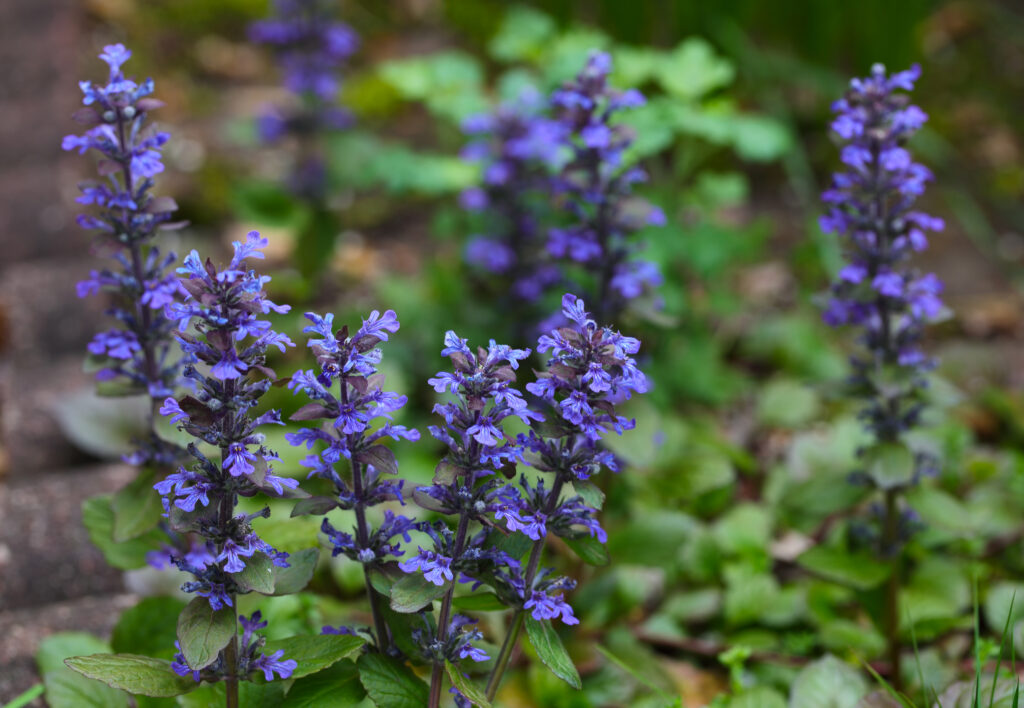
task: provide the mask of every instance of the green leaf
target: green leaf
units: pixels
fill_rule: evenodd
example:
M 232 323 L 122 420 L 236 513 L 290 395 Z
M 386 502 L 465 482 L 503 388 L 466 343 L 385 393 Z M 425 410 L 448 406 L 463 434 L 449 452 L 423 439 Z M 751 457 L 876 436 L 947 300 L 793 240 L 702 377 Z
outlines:
M 325 514 L 338 506 L 338 502 L 334 497 L 318 496 L 313 496 L 308 498 L 299 500 L 294 506 L 291 512 L 290 517 L 295 517 L 307 515 L 321 515 Z
M 531 8 L 516 5 L 509 8 L 498 31 L 488 44 L 488 52 L 493 59 L 508 63 L 536 61 L 542 55 L 550 40 L 557 33 L 557 25 L 548 15 Z
M 242 589 L 256 592 L 267 595 L 272 594 L 275 588 L 274 565 L 270 558 L 262 552 L 258 552 L 245 560 L 245 567 L 238 573 L 231 574 L 231 576 Z
M 111 648 L 107 643 L 92 635 L 84 632 L 59 632 L 43 639 L 36 654 L 36 661 L 40 674 L 45 675 L 50 672 L 67 670 L 63 660 L 71 656 L 110 652 Z
M 705 39 L 692 37 L 683 41 L 657 65 L 656 70 L 659 81 L 666 91 L 684 99 L 695 99 L 732 82 L 735 72 L 730 62 L 716 55 L 714 49 Z
M 223 607 L 219 610 L 213 610 L 205 597 L 195 597 L 182 612 L 177 621 L 177 635 L 183 656 L 190 667 L 196 670 L 204 668 L 216 660 L 219 653 L 236 634 L 235 611 L 231 608 Z
M 359 673 L 353 661 L 341 661 L 325 669 L 297 680 L 291 687 L 281 708 L 332 708 L 336 706 L 354 706 L 366 697 L 366 692 L 359 680 Z
M 868 473 L 879 488 L 884 490 L 908 485 L 913 479 L 916 466 L 914 454 L 907 446 L 895 443 L 883 443 L 869 449 L 867 455 Z
M 789 429 L 798 428 L 815 419 L 818 414 L 819 402 L 816 393 L 804 383 L 788 379 L 779 379 L 769 383 L 761 389 L 757 407 L 757 418 L 762 425 Z
M 854 708 L 859 700 L 868 692 L 867 682 L 857 670 L 833 656 L 828 655 L 806 666 L 797 676 L 791 688 L 789 708 Z
M 273 570 L 274 576 L 273 595 L 286 595 L 296 593 L 305 588 L 312 578 L 319 560 L 320 552 L 318 548 L 309 548 L 290 554 L 288 560 L 289 566 L 285 568 L 274 566 Z
M 176 635 L 175 626 L 179 615 L 187 604 L 178 598 L 168 597 L 148 597 L 142 599 L 137 605 L 123 612 L 113 630 L 110 648 L 116 653 L 133 654 L 169 659 L 173 658 Z
M 745 690 L 740 694 L 732 698 L 727 705 L 730 708 L 787 708 L 787 703 L 784 697 L 774 689 L 764 686 L 755 686 L 749 690 Z
M 113 531 L 115 520 L 111 497 L 107 494 L 86 499 L 82 505 L 83 523 L 93 544 L 101 551 L 109 564 L 121 570 L 135 569 L 145 565 L 145 557 L 148 552 L 159 547 L 165 535 L 155 529 L 129 541 L 119 543 L 113 540 Z
M 45 687 L 42 683 L 37 683 L 11 700 L 2 707 L 5 708 L 23 708 L 45 693 Z
M 528 637 L 542 662 L 557 676 L 576 689 L 580 689 L 582 686 L 579 674 L 556 632 L 548 620 L 537 621 L 531 616 L 526 616 L 525 623 Z
M 233 185 L 232 195 L 235 213 L 247 223 L 251 222 L 257 226 L 271 226 L 280 227 L 293 226 L 301 219 L 301 211 L 296 200 L 275 181 L 249 179 L 237 181 Z
M 138 537 L 156 526 L 160 520 L 163 511 L 160 498 L 153 486 L 157 477 L 155 469 L 143 469 L 135 479 L 116 493 L 111 502 L 114 518 L 112 537 L 115 542 L 124 542 Z
M 879 585 L 887 579 L 891 571 L 891 566 L 863 553 L 853 553 L 829 547 L 819 546 L 806 551 L 797 558 L 797 563 L 812 573 L 824 578 L 858 590 L 869 590 Z
M 396 581 L 391 588 L 391 594 L 390 607 L 397 612 L 408 613 L 417 612 L 445 593 L 450 585 L 450 583 L 438 586 L 427 580 L 422 573 L 411 573 Z
M 284 658 L 296 661 L 298 665 L 292 675 L 295 679 L 315 673 L 344 659 L 350 658 L 359 651 L 365 643 L 364 638 L 348 635 L 301 635 L 267 642 L 263 653 L 270 654 L 279 650 L 284 650 Z
M 463 611 L 475 612 L 490 611 L 499 611 L 504 610 L 508 607 L 492 592 L 474 593 L 469 595 L 453 598 L 453 608 Z
M 143 436 L 146 431 L 145 421 L 149 411 L 148 397 L 136 396 L 138 392 L 134 386 L 119 395 L 127 397 L 109 398 L 90 390 L 63 395 L 54 408 L 54 414 L 62 431 L 75 446 L 102 459 L 119 459 L 121 455 L 133 450 L 132 440 Z
M 95 655 L 72 657 L 65 660 L 65 664 L 70 668 L 90 678 L 101 681 L 111 687 L 127 691 L 132 694 L 156 697 L 170 697 L 180 695 L 195 689 L 197 685 L 191 676 L 180 676 L 172 671 L 170 661 L 132 654 L 95 654 Z
M 369 653 L 361 656 L 357 662 L 360 680 L 370 698 L 378 708 L 421 708 L 428 704 L 429 694 L 428 686 L 421 680 L 401 661 L 395 658 L 377 653 Z
M 589 536 L 582 536 L 578 538 L 562 538 L 566 545 L 582 560 L 589 565 L 602 566 L 609 564 L 609 556 L 605 545 L 599 542 L 595 537 Z
M 474 705 L 480 708 L 491 708 L 491 705 L 484 692 L 471 681 L 462 675 L 459 669 L 449 661 L 445 660 L 445 667 L 448 675 L 454 687 L 467 699 Z
M 723 553 L 733 555 L 761 556 L 765 553 L 772 536 L 772 521 L 771 514 L 764 506 L 751 503 L 741 503 L 732 508 L 714 525 L 713 534 L 716 542 Z
M 777 159 L 790 151 L 794 143 L 792 136 L 785 126 L 777 120 L 766 116 L 752 115 L 737 115 L 732 119 L 733 131 L 732 141 L 738 156 L 745 160 L 756 162 L 767 162 Z
M 572 483 L 573 491 L 583 499 L 584 503 L 591 507 L 599 510 L 603 508 L 606 496 L 603 490 L 591 481 L 576 480 Z
M 65 667 L 61 670 L 48 672 L 44 677 L 46 704 L 52 708 L 127 708 L 129 697 L 123 692 L 112 688 L 102 683 L 85 677 Z
M 242 680 L 239 684 L 239 705 L 245 708 L 279 708 L 284 700 L 286 683 L 282 681 L 274 681 L 267 683 L 256 683 Z M 196 690 L 186 695 L 177 698 L 178 705 L 182 708 L 223 708 L 226 704 L 226 694 L 224 681 L 213 684 L 203 684 Z

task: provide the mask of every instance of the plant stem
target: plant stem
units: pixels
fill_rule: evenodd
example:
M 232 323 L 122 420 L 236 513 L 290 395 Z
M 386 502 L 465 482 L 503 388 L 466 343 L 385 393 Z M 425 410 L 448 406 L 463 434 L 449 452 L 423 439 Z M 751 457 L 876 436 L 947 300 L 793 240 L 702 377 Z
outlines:
M 225 670 L 226 708 L 239 708 L 238 683 L 238 664 L 237 603 L 234 593 L 231 593 L 232 618 L 232 637 L 224 651 Z M 234 491 L 221 490 L 225 492 L 220 500 L 218 512 L 218 524 L 222 537 L 217 551 L 223 551 L 224 541 L 231 521 L 234 515 L 235 497 Z M 229 412 L 223 417 L 221 433 L 223 440 L 232 440 L 235 426 L 235 417 L 230 407 L 235 391 L 234 380 L 225 380 L 223 391 L 223 400 Z M 228 445 L 221 445 L 221 473 L 225 485 L 230 478 L 224 470 L 230 450 Z
M 884 548 L 892 553 L 891 572 L 886 586 L 885 607 L 885 627 L 890 671 L 889 682 L 897 692 L 902 691 L 901 662 L 901 647 L 899 633 L 899 599 L 901 560 L 901 549 L 897 549 L 899 526 L 899 512 L 896 489 L 887 489 L 885 497 L 885 513 L 883 543 Z
M 519 607 L 513 615 L 512 621 L 488 681 L 485 693 L 490 701 L 494 698 L 501 680 L 510 660 L 513 648 L 516 644 L 524 622 L 525 610 Z M 545 540 L 543 537 L 533 543 L 531 550 L 527 570 L 524 580 L 525 592 L 529 593 L 536 575 Z M 544 510 L 545 515 L 550 516 L 555 510 L 565 479 L 561 471 L 556 473 L 555 481 L 547 498 Z
M 443 597 L 439 615 L 436 638 L 439 643 L 443 643 L 447 638 L 447 632 L 455 584 L 454 579 Z M 431 677 L 429 708 L 439 708 L 443 676 L 442 664 L 435 662 L 432 668 Z M 464 509 L 460 516 L 453 551 L 453 562 L 461 556 L 467 533 L 469 522 L 469 515 Z
M 367 547 L 369 539 L 369 532 L 366 519 L 365 509 L 363 469 L 363 464 L 353 459 L 351 463 L 353 491 L 356 501 L 354 507 L 356 519 L 356 540 L 360 549 Z M 370 605 L 374 624 L 374 631 L 379 649 L 385 653 L 390 646 L 391 642 L 389 630 L 380 607 L 380 596 L 371 583 L 368 566 L 363 564 L 364 578 L 368 600 Z M 342 376 L 340 380 L 340 399 L 343 406 L 348 404 L 348 387 L 346 377 Z

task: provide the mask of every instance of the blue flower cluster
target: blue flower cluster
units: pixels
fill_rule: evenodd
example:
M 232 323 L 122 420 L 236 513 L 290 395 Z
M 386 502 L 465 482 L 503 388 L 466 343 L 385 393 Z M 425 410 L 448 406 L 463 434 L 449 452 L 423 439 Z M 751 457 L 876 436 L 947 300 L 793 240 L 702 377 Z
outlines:
M 175 300 L 179 284 L 168 268 L 176 259 L 173 253 L 164 255 L 152 242 L 158 230 L 179 226 L 169 221 L 177 206 L 171 198 L 152 196 L 153 177 L 164 170 L 160 152 L 170 135 L 150 128 L 146 121 L 149 113 L 163 104 L 151 96 L 155 85 L 150 78 L 140 84 L 126 78 L 121 67 L 132 55 L 122 44 L 107 45 L 100 57 L 109 67 L 108 81 L 102 86 L 88 81 L 80 82 L 85 107 L 76 112 L 75 121 L 89 128 L 81 135 L 67 135 L 63 140 L 62 149 L 99 153 L 98 180 L 81 183 L 79 203 L 96 207 L 95 214 L 80 214 L 77 222 L 84 228 L 98 231 L 96 251 L 110 254 L 117 265 L 93 272 L 76 287 L 79 298 L 106 291 L 116 297 L 108 313 L 118 325 L 96 335 L 87 348 L 100 367 L 96 377 L 110 393 L 146 393 L 156 402 L 173 393 L 179 382 L 181 360 L 171 354 L 173 322 L 164 316 L 164 308 Z M 175 447 L 151 434 L 128 459 L 131 463 L 171 464 L 178 454 Z
M 647 179 L 646 171 L 623 163 L 623 155 L 633 142 L 633 134 L 627 126 L 614 120 L 619 111 L 642 106 L 646 101 L 636 89 L 621 91 L 611 88 L 607 81 L 613 65 L 609 54 L 594 51 L 576 78 L 554 92 L 551 99 L 565 128 L 571 155 L 554 182 L 554 190 L 570 220 L 569 226 L 549 229 L 547 248 L 551 256 L 579 264 L 592 278 L 598 319 L 603 321 L 618 314 L 628 303 L 662 282 L 662 276 L 654 262 L 636 260 L 632 257 L 639 246 L 628 238 L 636 230 L 647 225 L 664 225 L 667 219 L 661 210 L 633 196 L 633 186 Z
M 308 512 L 299 508 L 294 512 L 323 514 L 334 508 L 354 509 L 356 518 L 355 535 L 338 530 L 325 518 L 321 528 L 334 546 L 333 555 L 343 554 L 362 565 L 367 575 L 367 588 L 374 611 L 379 647 L 387 647 L 386 626 L 379 614 L 377 594 L 369 580 L 369 571 L 405 554 L 395 539 L 400 536 L 406 543 L 412 541 L 408 533 L 416 526 L 412 520 L 388 510 L 376 530 L 371 529 L 366 517 L 366 509 L 394 499 L 403 504 L 403 480 L 392 479 L 398 470 L 394 454 L 380 442 L 384 439 L 417 441 L 420 432 L 391 422 L 392 415 L 406 404 L 407 397 L 382 390 L 383 376 L 376 371 L 383 353 L 376 345 L 389 340 L 389 333 L 397 332 L 400 326 L 396 313 L 390 309 L 382 315 L 375 309 L 355 333 L 350 336 L 347 325 L 336 332 L 333 328 L 333 315 L 305 314 L 312 324 L 303 330 L 311 336 L 308 342 L 316 358 L 319 370 L 298 371 L 290 378 L 289 387 L 294 393 L 302 393 L 313 400 L 291 417 L 295 420 L 325 420 L 318 428 L 306 428 L 286 436 L 291 444 L 311 449 L 319 442 L 324 444 L 322 450 L 306 457 L 302 464 L 311 469 L 310 475 L 326 479 L 334 485 L 335 498 L 319 501 Z M 351 466 L 350 481 L 346 481 L 335 468 L 344 457 Z M 378 418 L 388 421 L 374 430 Z
M 273 496 L 284 496 L 298 485 L 296 480 L 275 475 L 269 463 L 279 458 L 264 445 L 264 435 L 257 430 L 265 424 L 282 424 L 279 413 L 272 410 L 255 417 L 252 412 L 276 376 L 266 365 L 267 348 L 295 346 L 287 336 L 274 332 L 263 316 L 272 311 L 284 313 L 290 308 L 273 304 L 262 290 L 269 278 L 246 268 L 246 258 L 262 258 L 267 241 L 251 231 L 245 243 L 234 242 L 234 256 L 227 268 L 220 270 L 193 250 L 178 270 L 187 298 L 168 307 L 168 316 L 181 324 L 177 335 L 182 351 L 190 358 L 183 374 L 195 383 L 195 395 L 166 399 L 159 411 L 196 439 L 220 450 L 220 461 L 211 460 L 193 443 L 187 448 L 196 462 L 188 469 L 183 467 L 154 486 L 163 497 L 165 512 L 173 531 L 198 534 L 206 542 L 189 553 L 173 556 L 172 561 L 181 569 L 196 575 L 183 589 L 207 597 L 213 609 L 233 604 L 233 597 L 241 590 L 232 575 L 241 572 L 256 553 L 266 555 L 275 565 L 287 566 L 287 554 L 276 551 L 257 536 L 250 522 L 270 512 L 236 516 L 234 511 L 238 495 L 250 497 L 260 492 Z M 191 321 L 195 334 L 185 331 Z
M 241 649 L 238 659 L 238 676 L 248 677 L 258 672 L 262 672 L 266 681 L 273 681 L 275 672 L 280 679 L 289 679 L 298 665 L 294 659 L 283 660 L 284 650 L 278 650 L 269 655 L 263 654 L 260 650 L 264 643 L 255 632 L 268 626 L 266 621 L 262 621 L 261 611 L 255 611 L 250 617 L 238 616 L 239 623 L 242 627 Z M 197 683 L 203 680 L 216 681 L 226 674 L 225 658 L 223 653 L 210 665 L 199 670 L 193 669 L 186 662 L 178 641 L 174 643 L 178 650 L 171 664 L 171 669 L 180 676 L 191 676 Z
M 920 274 L 909 263 L 913 254 L 927 248 L 927 232 L 942 230 L 943 221 L 913 208 L 933 174 L 914 160 L 904 144 L 928 120 L 924 111 L 909 102 L 908 94 L 921 73 L 918 66 L 889 76 L 881 65 L 875 65 L 869 77 L 853 80 L 845 96 L 832 106 L 837 115 L 831 127 L 842 141 L 841 158 L 847 169 L 833 176 L 831 187 L 821 195 L 829 211 L 821 219 L 822 230 L 835 233 L 841 238 L 847 263 L 839 273 L 823 319 L 832 326 L 848 324 L 861 328 L 864 353 L 853 358 L 856 380 L 869 404 L 863 414 L 880 440 L 893 440 L 915 423 L 920 411 L 918 393 L 924 382 L 922 374 L 935 364 L 919 347 L 925 324 L 942 313 L 941 283 L 934 274 Z M 894 368 L 899 385 L 876 386 L 872 382 L 884 366 Z
M 351 113 L 336 105 L 340 88 L 339 73 L 346 60 L 359 48 L 359 38 L 348 25 L 335 19 L 334 3 L 324 0 L 274 0 L 275 17 L 252 23 L 249 34 L 252 41 L 269 45 L 275 50 L 284 75 L 285 87 L 300 98 L 301 106 L 289 110 L 273 109 L 261 116 L 258 122 L 259 133 L 265 142 L 275 142 L 289 135 L 297 137 L 306 147 L 292 174 L 292 188 L 297 194 L 316 199 L 324 198 L 326 185 L 326 166 L 316 150 L 310 148 L 319 135 L 348 127 L 352 121 Z
M 550 177 L 565 139 L 564 125 L 544 115 L 545 105 L 538 91 L 530 89 L 522 92 L 515 103 L 503 105 L 492 114 L 472 116 L 463 123 L 463 132 L 472 138 L 462 151 L 463 158 L 482 165 L 482 185 L 468 188 L 460 195 L 460 204 L 467 212 L 484 215 L 486 233 L 471 237 L 466 249 L 466 261 L 490 274 L 504 275 L 509 281 L 507 289 L 510 302 L 535 302 L 552 286 L 561 280 L 560 268 L 544 258 L 543 243 Z

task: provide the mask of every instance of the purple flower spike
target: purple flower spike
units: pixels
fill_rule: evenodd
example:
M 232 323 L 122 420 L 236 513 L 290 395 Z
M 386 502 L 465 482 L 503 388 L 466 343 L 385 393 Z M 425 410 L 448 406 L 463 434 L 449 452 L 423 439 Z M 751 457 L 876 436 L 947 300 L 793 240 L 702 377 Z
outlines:
M 848 169 L 833 176 L 831 187 L 821 196 L 828 210 L 821 220 L 823 229 L 839 236 L 847 262 L 832 287 L 832 297 L 824 313 L 825 322 L 833 326 L 848 324 L 860 327 L 863 352 L 853 358 L 855 384 L 869 400 L 863 415 L 879 439 L 894 440 L 915 423 L 922 407 L 917 403 L 917 392 L 924 384 L 923 374 L 935 364 L 919 347 L 925 324 L 941 314 L 941 282 L 932 274 L 920 275 L 909 263 L 912 254 L 928 247 L 925 232 L 942 230 L 942 220 L 914 210 L 915 201 L 931 178 L 931 171 L 915 162 L 905 144 L 928 118 L 919 108 L 910 104 L 908 94 L 921 72 L 918 67 L 889 76 L 881 65 L 875 65 L 868 77 L 852 81 L 846 95 L 832 106 L 837 115 L 831 126 L 842 142 L 841 159 Z M 873 392 L 893 389 L 891 383 L 880 387 L 872 382 L 879 362 L 902 370 L 906 383 L 897 395 L 878 399 Z

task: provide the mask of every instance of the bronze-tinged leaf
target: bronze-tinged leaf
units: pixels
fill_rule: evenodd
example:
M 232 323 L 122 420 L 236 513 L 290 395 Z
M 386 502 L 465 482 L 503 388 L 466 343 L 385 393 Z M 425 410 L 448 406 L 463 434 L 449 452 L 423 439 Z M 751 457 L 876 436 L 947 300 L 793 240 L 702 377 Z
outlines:
M 375 445 L 361 451 L 354 456 L 356 460 L 373 466 L 379 472 L 385 474 L 397 474 L 398 470 L 397 462 L 393 452 L 388 448 L 381 445 Z
M 549 371 L 560 378 L 565 379 L 574 379 L 577 375 L 577 371 L 573 368 L 561 363 L 554 363 L 549 366 Z
M 214 421 L 214 415 L 212 410 L 199 400 L 189 395 L 180 399 L 179 404 L 181 408 L 189 417 L 189 422 L 201 426 L 206 426 L 211 425 Z
M 178 210 L 178 206 L 176 202 L 173 198 L 166 196 L 159 196 L 151 199 L 147 204 L 145 210 L 148 213 L 166 213 Z
M 492 375 L 499 380 L 509 382 L 514 382 L 516 379 L 516 374 L 511 366 L 506 365 L 498 368 L 492 372 Z
M 301 408 L 289 417 L 292 421 L 299 421 L 312 420 L 333 417 L 332 412 L 326 407 L 319 403 L 312 402 L 301 407 Z

